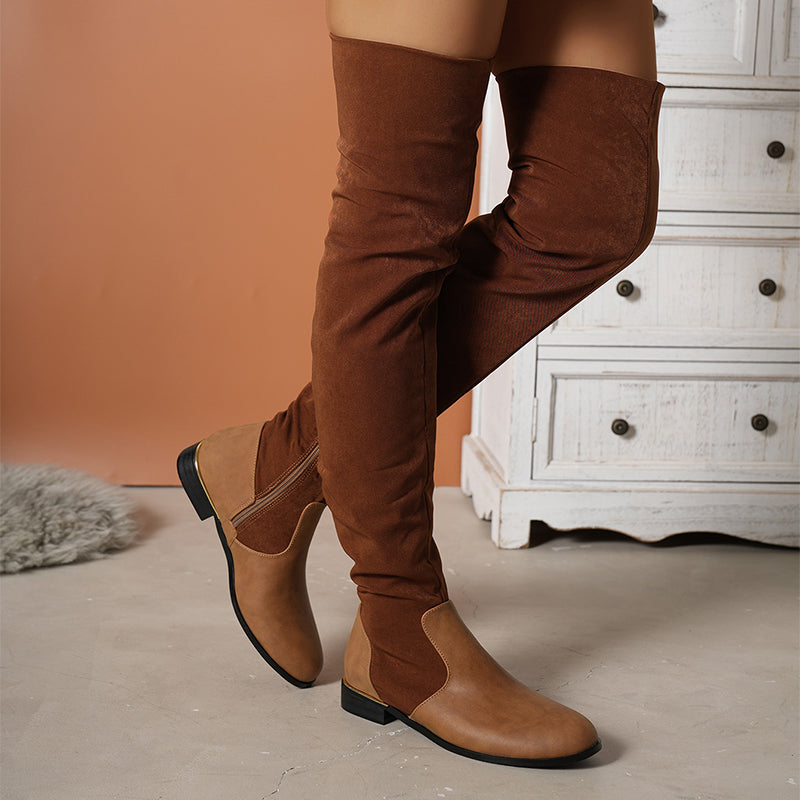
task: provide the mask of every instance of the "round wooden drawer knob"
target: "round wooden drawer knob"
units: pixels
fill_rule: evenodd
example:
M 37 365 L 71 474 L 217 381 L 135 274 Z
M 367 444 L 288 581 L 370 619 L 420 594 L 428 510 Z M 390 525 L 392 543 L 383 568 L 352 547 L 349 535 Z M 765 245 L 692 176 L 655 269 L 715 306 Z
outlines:
M 783 143 L 779 141 L 773 141 L 768 144 L 767 149 L 767 153 L 771 158 L 776 159 L 781 158 L 784 154 L 786 149 Z
M 611 427 L 612 432 L 616 435 L 621 436 L 625 435 L 629 430 L 629 425 L 627 421 L 623 419 L 617 419 L 613 420 Z
M 770 279 L 765 279 L 759 282 L 759 291 L 762 295 L 767 296 L 771 296 L 776 292 L 777 288 L 776 282 Z
M 652 6 L 653 14 L 653 18 L 654 22 L 658 20 L 658 18 L 663 15 L 662 14 L 659 8 L 653 3 Z
M 769 421 L 768 417 L 762 414 L 755 414 L 751 419 L 751 426 L 757 431 L 762 431 L 766 430 L 769 425 Z
M 629 297 L 633 294 L 634 290 L 634 285 L 631 281 L 627 280 L 622 280 L 616 285 L 616 290 L 619 295 L 623 297 Z

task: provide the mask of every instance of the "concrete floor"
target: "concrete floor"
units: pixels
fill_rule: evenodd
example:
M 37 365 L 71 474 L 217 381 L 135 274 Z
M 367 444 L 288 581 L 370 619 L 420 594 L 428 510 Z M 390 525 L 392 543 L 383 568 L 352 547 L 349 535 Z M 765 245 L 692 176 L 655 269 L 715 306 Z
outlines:
M 357 600 L 347 577 L 350 561 L 340 552 L 327 511 L 310 554 L 308 578 L 328 660 L 317 686 L 305 691 L 290 687 L 265 666 L 237 626 L 228 601 L 224 560 L 211 522 L 200 523 L 178 489 L 135 489 L 144 530 L 139 545 L 105 560 L 29 572 L 2 578 L 2 799 L 9 800 L 204 800 L 438 798 L 491 800 L 495 798 L 773 800 L 798 797 L 798 552 L 718 538 L 682 539 L 668 546 L 651 546 L 609 534 L 563 533 L 528 551 L 497 551 L 489 541 L 488 524 L 477 520 L 458 489 L 437 490 L 437 532 L 455 604 L 487 649 L 519 679 L 590 716 L 602 734 L 604 751 L 578 767 L 562 771 L 528 770 L 483 764 L 447 753 L 398 722 L 384 728 L 347 714 L 338 707 L 340 664 Z

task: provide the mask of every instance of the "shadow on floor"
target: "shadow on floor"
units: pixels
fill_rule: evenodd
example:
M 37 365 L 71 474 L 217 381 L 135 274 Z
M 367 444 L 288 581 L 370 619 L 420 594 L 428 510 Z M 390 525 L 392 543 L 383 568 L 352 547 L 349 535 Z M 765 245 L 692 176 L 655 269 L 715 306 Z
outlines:
M 566 536 L 578 543 L 585 543 L 619 541 L 635 541 L 649 548 L 669 548 L 687 546 L 723 544 L 734 545 L 758 549 L 797 550 L 797 548 L 786 545 L 767 543 L 748 540 L 726 534 L 703 531 L 677 533 L 659 541 L 642 541 L 620 532 L 608 529 L 554 529 L 544 522 L 533 520 L 531 524 L 529 547 L 534 548 Z

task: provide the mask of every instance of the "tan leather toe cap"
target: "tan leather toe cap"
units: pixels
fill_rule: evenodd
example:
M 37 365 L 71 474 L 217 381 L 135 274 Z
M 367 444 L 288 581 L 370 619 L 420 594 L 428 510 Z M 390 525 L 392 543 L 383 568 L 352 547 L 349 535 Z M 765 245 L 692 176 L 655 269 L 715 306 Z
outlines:
M 481 646 L 462 622 L 451 603 L 447 602 L 428 611 L 423 617 L 423 628 L 447 665 L 448 679 L 441 689 L 414 709 L 410 718 L 449 743 L 466 750 L 513 759 L 558 759 L 585 752 L 598 743 L 598 734 L 591 722 L 580 714 L 527 688 L 502 669 Z

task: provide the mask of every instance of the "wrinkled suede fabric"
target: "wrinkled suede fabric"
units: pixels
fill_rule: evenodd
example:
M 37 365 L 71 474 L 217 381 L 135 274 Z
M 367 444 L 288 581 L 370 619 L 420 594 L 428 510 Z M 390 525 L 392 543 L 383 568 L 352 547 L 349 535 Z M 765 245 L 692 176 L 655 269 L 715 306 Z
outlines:
M 339 119 L 339 165 L 328 234 L 319 273 L 312 340 L 314 390 L 324 497 L 331 509 L 342 546 L 355 563 L 351 574 L 362 602 L 362 620 L 372 648 L 371 681 L 386 703 L 412 708 L 444 684 L 447 670 L 419 624 L 424 611 L 448 599 L 439 556 L 431 535 L 436 402 L 436 299 L 445 273 L 456 261 L 455 240 L 469 212 L 477 150 L 476 135 L 489 74 L 489 61 L 449 58 L 403 47 L 333 37 L 333 60 Z
M 438 399 L 440 411 L 446 409 L 556 319 L 638 257 L 648 245 L 655 230 L 658 194 L 657 125 L 664 84 L 606 70 L 578 67 L 538 66 L 512 70 L 498 76 L 507 134 L 512 174 L 507 198 L 490 213 L 477 218 L 467 225 L 459 237 L 460 260 L 444 283 L 438 302 Z

